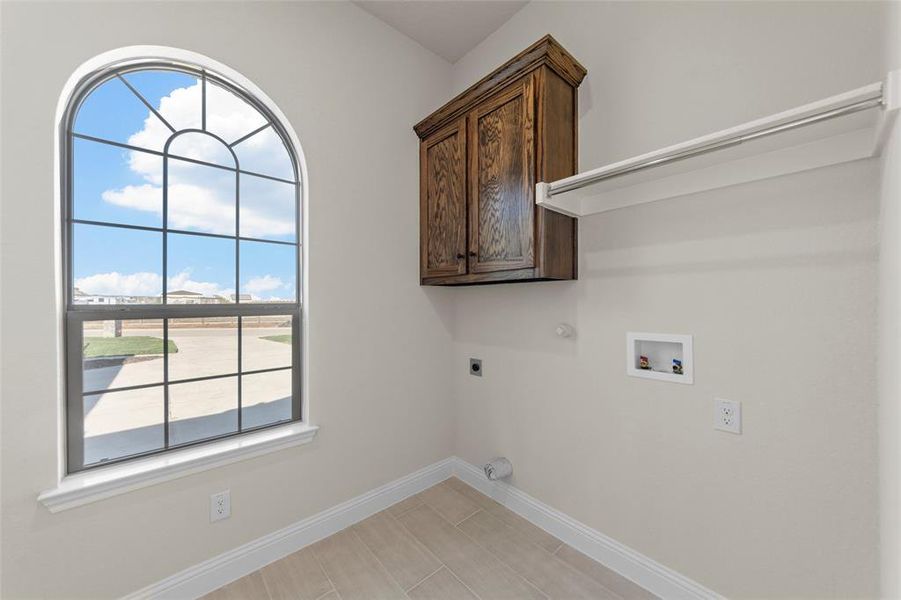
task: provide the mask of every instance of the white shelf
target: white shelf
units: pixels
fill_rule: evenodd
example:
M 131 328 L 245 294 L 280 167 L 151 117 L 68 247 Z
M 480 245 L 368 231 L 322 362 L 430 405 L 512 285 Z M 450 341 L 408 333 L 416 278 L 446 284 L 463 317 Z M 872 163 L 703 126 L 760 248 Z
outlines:
M 536 187 L 536 204 L 570 216 L 578 217 L 626 207 L 876 156 L 881 152 L 885 134 L 901 103 L 901 70 L 889 74 L 885 83 L 880 82 L 773 115 L 549 183 L 539 183 Z M 881 99 L 880 105 L 798 127 L 805 120 L 830 111 L 841 111 L 858 103 L 877 102 Z M 777 132 L 731 145 L 741 139 L 774 128 Z M 689 155 L 673 161 L 674 155 Z

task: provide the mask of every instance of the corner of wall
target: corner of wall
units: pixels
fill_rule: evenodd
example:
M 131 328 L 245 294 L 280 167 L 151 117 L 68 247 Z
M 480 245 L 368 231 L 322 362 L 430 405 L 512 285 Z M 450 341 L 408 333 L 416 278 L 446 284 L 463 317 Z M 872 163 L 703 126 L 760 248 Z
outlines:
M 901 174 L 898 166 L 901 162 L 901 120 L 896 119 L 888 138 L 881 162 L 880 219 L 879 325 L 878 420 L 879 424 L 880 580 L 881 596 L 887 598 L 901 598 L 901 379 L 899 362 L 901 327 Z M 885 70 L 901 69 L 901 2 L 888 3 L 885 38 Z

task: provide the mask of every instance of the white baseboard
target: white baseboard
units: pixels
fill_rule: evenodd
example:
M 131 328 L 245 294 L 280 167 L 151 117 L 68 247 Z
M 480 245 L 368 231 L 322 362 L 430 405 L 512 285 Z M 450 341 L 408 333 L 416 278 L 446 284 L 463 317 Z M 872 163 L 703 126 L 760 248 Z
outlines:
M 266 565 L 346 528 L 410 496 L 441 482 L 452 475 L 454 459 L 449 458 L 424 468 L 303 520 L 184 570 L 176 574 L 126 596 L 126 600 L 197 598 L 250 573 Z
M 463 481 L 569 545 L 644 588 L 665 599 L 721 599 L 722 596 L 673 570 L 581 523 L 503 481 L 489 481 L 481 469 L 459 458 L 453 457 L 453 473 Z
M 454 475 L 556 537 L 625 577 L 663 598 L 696 599 L 722 599 L 719 595 L 699 584 L 573 519 L 506 483 L 488 481 L 480 469 L 457 457 L 451 457 L 310 517 L 196 565 L 126 596 L 126 600 L 197 598 L 364 519 L 404 499 Z

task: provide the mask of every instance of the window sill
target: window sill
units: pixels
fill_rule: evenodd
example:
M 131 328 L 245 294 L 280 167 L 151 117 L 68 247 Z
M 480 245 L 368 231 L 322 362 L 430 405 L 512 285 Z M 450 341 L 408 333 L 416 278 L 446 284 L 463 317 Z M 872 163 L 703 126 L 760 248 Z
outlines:
M 41 493 L 37 499 L 53 513 L 90 503 L 134 490 L 202 471 L 295 446 L 311 442 L 319 427 L 300 422 L 296 422 L 249 434 L 173 451 L 163 454 L 64 477 L 57 486 Z

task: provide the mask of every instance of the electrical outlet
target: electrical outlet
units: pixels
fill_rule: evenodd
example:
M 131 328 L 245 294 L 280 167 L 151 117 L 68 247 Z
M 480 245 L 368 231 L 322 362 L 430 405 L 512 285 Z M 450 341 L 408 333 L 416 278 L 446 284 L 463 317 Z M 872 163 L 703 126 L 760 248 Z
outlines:
M 714 427 L 716 429 L 736 434 L 741 434 L 741 403 L 737 401 L 726 400 L 722 399 L 715 399 L 715 403 Z
M 221 492 L 210 495 L 210 523 L 225 519 L 230 517 L 230 490 L 226 490 Z
M 475 376 L 482 377 L 482 363 L 481 359 L 470 358 L 470 374 Z

